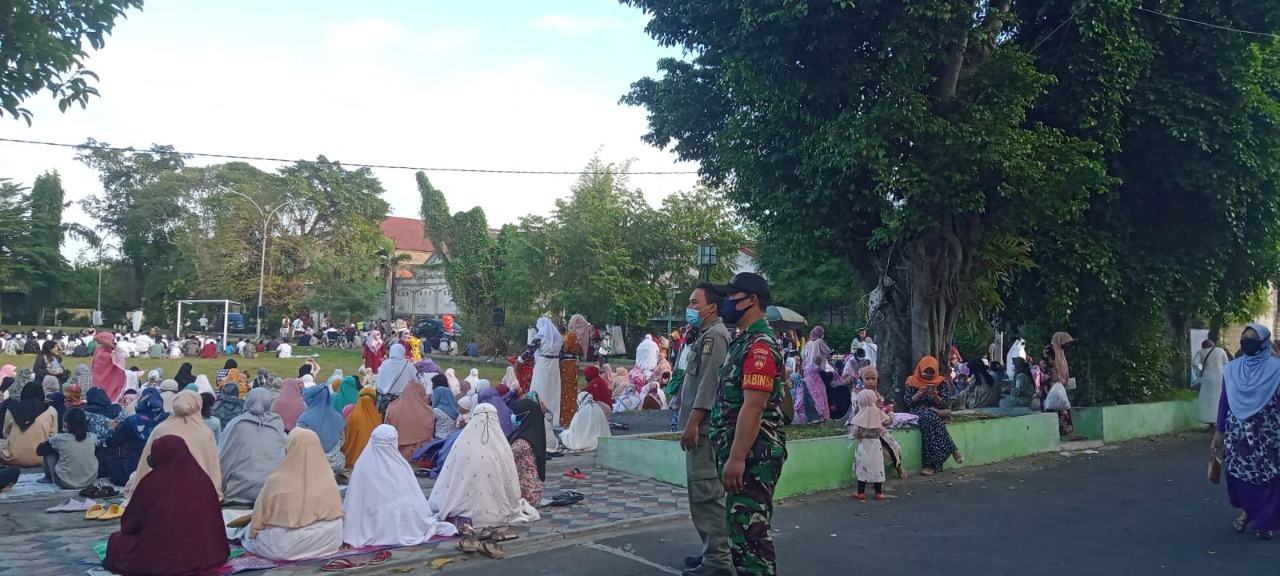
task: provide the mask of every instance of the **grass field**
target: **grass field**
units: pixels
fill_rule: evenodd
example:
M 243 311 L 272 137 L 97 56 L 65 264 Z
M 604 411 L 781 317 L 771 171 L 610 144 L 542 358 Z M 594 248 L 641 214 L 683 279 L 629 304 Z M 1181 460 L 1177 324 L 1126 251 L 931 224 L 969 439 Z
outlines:
M 318 381 L 328 377 L 334 369 L 342 369 L 347 376 L 355 374 L 363 362 L 362 353 L 358 350 L 348 350 L 302 347 L 294 347 L 295 355 L 317 354 L 315 361 L 320 364 L 322 374 L 315 375 Z M 140 368 L 144 373 L 158 367 L 163 369 L 166 378 L 174 376 L 183 362 L 192 362 L 194 375 L 205 374 L 212 380 L 214 376 L 223 366 L 227 358 L 207 359 L 198 358 L 156 359 L 137 357 L 129 360 L 125 366 Z M 274 372 L 285 378 L 296 376 L 299 367 L 305 362 L 305 358 L 278 359 L 272 354 L 262 354 L 252 359 L 232 355 L 242 371 L 246 369 L 252 378 L 259 367 L 266 368 L 268 372 Z M 445 358 L 432 356 L 443 369 L 453 368 L 461 379 L 466 377 L 471 368 L 479 369 L 480 378 L 499 382 L 505 373 L 506 363 L 499 364 L 467 359 Z M 0 364 L 12 364 L 20 368 L 29 367 L 34 360 L 34 356 L 0 356 Z M 64 357 L 63 364 L 72 370 L 80 363 L 91 365 L 91 358 Z

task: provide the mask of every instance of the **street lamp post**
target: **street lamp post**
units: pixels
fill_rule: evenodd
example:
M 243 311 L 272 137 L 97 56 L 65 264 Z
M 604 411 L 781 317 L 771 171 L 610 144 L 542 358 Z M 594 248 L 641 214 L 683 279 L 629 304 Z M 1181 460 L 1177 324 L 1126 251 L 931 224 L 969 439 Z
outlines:
M 667 290 L 668 301 L 669 307 L 668 311 L 667 334 L 671 334 L 672 330 L 672 323 L 674 311 L 674 299 L 678 288 L 672 287 Z
M 718 249 L 716 245 L 712 244 L 700 244 L 698 247 L 698 264 L 701 269 L 701 282 L 709 282 L 711 270 L 718 262 Z
M 103 269 L 104 251 L 111 246 L 101 245 L 97 248 L 98 256 L 97 260 L 98 276 L 97 304 L 91 319 L 91 324 L 96 328 L 102 324 L 102 318 L 101 297 L 103 278 Z
M 102 280 L 102 263 L 100 257 L 98 264 L 98 279 L 97 304 L 93 314 L 92 323 L 95 328 L 101 324 L 101 302 Z
M 269 211 L 264 210 L 259 204 L 250 197 L 237 191 L 224 188 L 222 191 L 238 195 L 251 202 L 263 218 L 260 263 L 260 278 L 257 305 L 255 312 L 257 333 L 259 339 L 262 335 L 262 326 L 263 318 L 259 317 L 262 309 L 265 277 L 265 257 L 268 234 L 268 226 L 270 220 L 278 210 L 288 205 L 289 201 L 285 201 Z

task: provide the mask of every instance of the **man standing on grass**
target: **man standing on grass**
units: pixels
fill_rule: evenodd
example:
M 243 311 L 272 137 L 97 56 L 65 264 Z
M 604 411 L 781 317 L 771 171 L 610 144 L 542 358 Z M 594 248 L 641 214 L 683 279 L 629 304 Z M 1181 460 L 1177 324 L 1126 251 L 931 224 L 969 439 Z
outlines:
M 756 273 L 739 273 L 728 285 L 716 287 L 716 291 L 727 295 L 717 308 L 725 323 L 736 326 L 740 331 L 730 344 L 721 373 L 719 392 L 712 416 L 710 440 L 715 451 L 726 498 L 727 525 L 733 562 L 739 575 L 773 576 L 777 573 L 775 550 L 771 532 L 771 521 L 775 488 L 787 455 L 782 407 L 783 389 L 782 360 L 777 337 L 764 317 L 772 295 L 767 281 Z
M 686 557 L 683 576 L 732 576 L 733 567 L 728 538 L 725 508 L 725 494 L 718 477 L 715 456 L 709 441 L 711 414 L 719 388 L 719 370 L 724 362 L 730 338 L 728 332 L 718 314 L 720 301 L 724 297 L 709 284 L 703 284 L 695 288 L 690 296 L 686 313 L 689 331 L 685 338 L 687 364 L 683 368 L 683 374 L 679 390 L 679 413 L 678 426 L 682 430 L 681 445 L 686 452 L 686 475 L 691 517 L 702 542 L 700 555 Z

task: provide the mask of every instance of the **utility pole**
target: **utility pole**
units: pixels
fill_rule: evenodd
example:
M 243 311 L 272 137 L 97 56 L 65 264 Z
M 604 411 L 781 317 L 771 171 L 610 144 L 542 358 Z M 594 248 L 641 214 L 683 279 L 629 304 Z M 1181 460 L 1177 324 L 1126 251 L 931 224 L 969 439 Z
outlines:
M 263 219 L 262 228 L 262 237 L 260 259 L 260 277 L 257 304 L 255 311 L 257 337 L 261 339 L 264 319 L 259 316 L 263 303 L 265 276 L 265 260 L 269 222 L 276 212 L 291 203 L 287 200 L 267 212 L 259 204 L 250 197 L 234 190 L 223 188 L 221 191 L 238 195 L 246 199 L 258 210 Z
M 668 313 L 667 330 L 666 334 L 671 334 L 672 330 L 672 323 L 674 311 L 674 299 L 677 289 L 673 287 L 668 289 L 667 293 L 669 306 Z

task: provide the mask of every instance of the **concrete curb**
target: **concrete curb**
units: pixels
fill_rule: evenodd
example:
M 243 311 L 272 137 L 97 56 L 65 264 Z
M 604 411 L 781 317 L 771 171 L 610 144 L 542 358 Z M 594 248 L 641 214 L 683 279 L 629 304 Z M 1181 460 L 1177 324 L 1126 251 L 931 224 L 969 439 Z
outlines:
M 614 522 L 515 540 L 503 544 L 504 549 L 509 557 L 547 544 L 585 538 L 609 532 L 631 529 L 688 517 L 688 511 L 666 513 Z M 427 571 L 427 563 L 436 558 L 468 554 L 457 550 L 452 542 L 446 542 L 430 553 L 423 556 L 398 560 L 394 558 L 381 565 L 343 571 L 344 574 L 376 575 L 380 574 L 403 573 L 409 570 L 423 569 Z M 486 559 L 482 554 L 472 554 L 468 556 Z
M 513 551 L 521 551 L 541 545 L 547 542 L 575 540 L 610 532 L 636 528 L 689 517 L 689 511 L 678 511 L 631 519 L 549 534 L 527 539 L 520 539 L 509 543 L 504 547 L 509 553 Z

